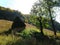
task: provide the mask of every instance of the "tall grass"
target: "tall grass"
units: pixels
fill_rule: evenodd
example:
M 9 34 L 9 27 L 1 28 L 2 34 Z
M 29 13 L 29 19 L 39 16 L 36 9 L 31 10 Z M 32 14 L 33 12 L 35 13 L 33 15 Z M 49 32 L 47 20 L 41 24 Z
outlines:
M 8 36 L 4 35 L 0 35 L 0 45 L 60 45 L 60 31 L 58 34 L 57 32 L 57 36 L 59 39 L 54 39 L 54 35 L 53 31 L 52 31 L 45 29 L 43 30 L 44 34 L 45 35 L 52 38 L 48 39 L 44 39 L 42 40 L 41 38 L 39 42 L 36 38 L 37 37 L 30 36 L 33 35 L 33 32 L 37 32 L 40 33 L 40 30 L 39 29 L 35 27 L 30 25 L 29 27 L 29 25 L 25 28 L 27 29 L 24 29 L 21 33 L 17 33 L 17 35 L 13 35 L 9 34 Z M 6 31 L 11 27 L 12 23 L 12 22 L 7 21 L 6 23 L 3 19 L 3 22 L 1 19 L 0 21 L 0 32 L 2 32 Z M 17 36 L 18 35 L 20 36 Z

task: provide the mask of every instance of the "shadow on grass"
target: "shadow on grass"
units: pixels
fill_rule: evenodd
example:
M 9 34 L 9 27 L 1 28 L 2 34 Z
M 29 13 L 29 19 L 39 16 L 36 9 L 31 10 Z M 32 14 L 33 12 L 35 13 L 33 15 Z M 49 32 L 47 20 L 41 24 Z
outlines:
M 29 38 L 23 38 L 22 36 L 22 39 L 19 39 L 13 43 L 11 44 L 10 42 L 11 45 L 60 45 L 60 40 L 56 39 L 52 37 L 51 38 L 45 35 L 41 35 L 41 33 L 35 32 L 31 35 L 33 37 Z M 9 45 L 9 43 L 7 44 L 8 45 Z

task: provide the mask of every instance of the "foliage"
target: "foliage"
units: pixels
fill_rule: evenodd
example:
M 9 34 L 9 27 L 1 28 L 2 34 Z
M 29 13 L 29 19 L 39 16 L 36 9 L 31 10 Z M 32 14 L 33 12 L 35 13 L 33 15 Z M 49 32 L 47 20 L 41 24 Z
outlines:
M 56 43 L 56 45 L 58 44 L 60 44 L 59 42 L 56 42 L 54 43 L 55 39 L 54 39 L 52 34 L 53 32 L 51 32 L 51 34 L 49 34 L 50 33 L 50 31 L 47 32 L 48 33 L 47 35 L 49 36 L 52 35 L 51 37 L 51 39 L 43 39 L 43 40 L 40 39 L 40 41 L 37 41 L 36 37 L 30 37 L 29 35 L 32 34 L 33 36 L 35 35 L 33 35 L 34 32 L 37 32 L 37 35 L 36 36 L 40 36 L 40 34 L 38 34 L 39 33 L 39 31 L 36 31 L 37 29 L 35 29 L 33 30 L 32 28 L 30 31 L 29 29 L 26 29 L 22 33 L 20 33 L 21 35 L 20 36 L 17 36 L 17 35 L 15 36 L 15 35 L 12 35 L 11 34 L 7 36 L 6 35 L 0 35 L 0 45 L 36 45 L 36 44 L 43 45 L 47 44 L 47 45 L 52 45 Z M 23 36 L 21 36 L 22 34 L 25 34 Z M 60 32 L 58 36 L 60 36 Z M 46 33 L 45 31 L 47 31 L 45 30 L 44 32 Z M 25 38 L 22 37 L 24 36 Z M 41 38 L 41 37 L 40 38 Z
M 21 18 L 22 21 L 24 21 L 24 18 L 22 13 L 16 10 L 13 10 L 9 8 L 1 7 L 0 5 L 0 19 L 2 19 L 12 21 L 17 17 Z
M 19 34 L 22 38 L 27 39 L 31 39 L 34 32 L 41 32 L 36 28 L 34 28 L 30 29 L 28 28 L 24 30 L 20 33 Z
M 54 12 L 53 7 L 55 7 L 59 5 L 58 0 L 57 1 L 55 0 L 37 0 L 37 2 L 34 2 L 36 3 L 32 6 L 31 13 L 33 15 L 38 15 L 44 17 L 48 19 L 50 18 L 49 13 L 48 6 L 51 7 L 52 17 L 54 17 L 54 13 L 53 15 Z M 47 3 L 48 1 L 48 5 Z
M 43 26 L 42 25 L 44 21 L 43 20 L 46 18 L 47 20 L 50 20 L 52 25 L 51 24 L 52 28 L 54 30 L 54 34 L 56 35 L 56 30 L 55 30 L 54 19 L 53 19 L 55 17 L 53 13 L 54 13 L 52 9 L 53 9 L 53 7 L 59 6 L 60 3 L 58 2 L 59 0 L 56 1 L 56 0 L 38 0 L 38 2 L 37 2 L 33 6 L 31 11 L 31 14 L 33 14 L 33 15 L 37 15 L 39 19 L 39 22 L 40 22 L 40 29 L 41 29 L 41 33 L 43 29 Z M 42 20 L 42 18 L 44 19 Z M 43 22 L 42 21 L 43 21 Z
M 27 28 L 21 32 L 17 35 L 13 35 L 9 34 L 8 36 L 2 34 L 1 36 L 0 34 L 0 45 L 37 45 L 35 44 L 39 45 L 37 44 L 42 45 L 48 44 L 46 45 L 52 45 L 54 41 L 54 40 L 49 39 L 51 40 L 43 39 L 43 42 L 42 40 L 38 41 L 37 40 L 36 38 L 37 37 L 41 35 L 39 34 L 38 33 L 40 33 L 40 30 L 37 28 L 30 27 L 28 28 Z M 54 35 L 52 30 L 52 32 L 49 30 L 44 30 L 44 35 L 45 35 L 49 36 L 54 39 L 53 37 Z M 34 35 L 35 31 L 36 33 L 37 31 L 37 34 L 35 38 Z M 58 33 L 57 36 L 60 37 L 60 33 Z M 59 42 L 55 42 L 58 44 L 60 44 Z M 8 28 L 9 28 L 9 27 L 8 26 Z M 4 30 L 3 29 L 3 31 L 4 31 Z M 42 37 L 40 37 L 40 38 L 41 38 Z M 51 42 L 52 42 L 52 43 L 51 44 Z
M 40 23 L 37 18 L 39 18 L 35 15 L 30 15 L 28 19 L 27 17 L 29 16 L 27 16 L 25 20 L 27 20 L 27 23 L 29 23 L 33 25 L 34 25 L 39 28 L 40 27 Z M 46 18 L 43 17 L 42 19 L 42 23 L 44 28 L 49 28 L 50 27 L 49 22 L 50 20 Z

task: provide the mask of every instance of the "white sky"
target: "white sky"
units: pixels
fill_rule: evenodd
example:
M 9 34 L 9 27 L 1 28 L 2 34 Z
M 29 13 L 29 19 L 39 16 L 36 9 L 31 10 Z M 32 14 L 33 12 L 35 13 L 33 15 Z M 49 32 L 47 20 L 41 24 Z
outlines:
M 60 24 L 60 8 L 59 7 L 55 8 L 55 9 L 56 21 L 58 21 Z
M 8 7 L 9 8 L 13 9 L 18 10 L 23 13 L 25 14 L 29 14 L 30 10 L 31 10 L 32 6 L 34 3 L 35 2 L 37 1 L 35 0 L 0 0 L 0 6 Z
M 25 14 L 29 14 L 30 10 L 31 10 L 32 6 L 36 0 L 13 0 L 13 1 L 9 7 L 13 9 L 19 10 L 20 11 Z

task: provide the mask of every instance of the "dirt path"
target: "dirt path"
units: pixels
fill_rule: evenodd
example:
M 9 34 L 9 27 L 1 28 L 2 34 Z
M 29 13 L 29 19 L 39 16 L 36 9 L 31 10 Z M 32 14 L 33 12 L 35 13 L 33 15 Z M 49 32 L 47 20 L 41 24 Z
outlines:
M 26 28 L 36 28 L 36 26 L 26 23 L 24 24 L 26 24 Z

